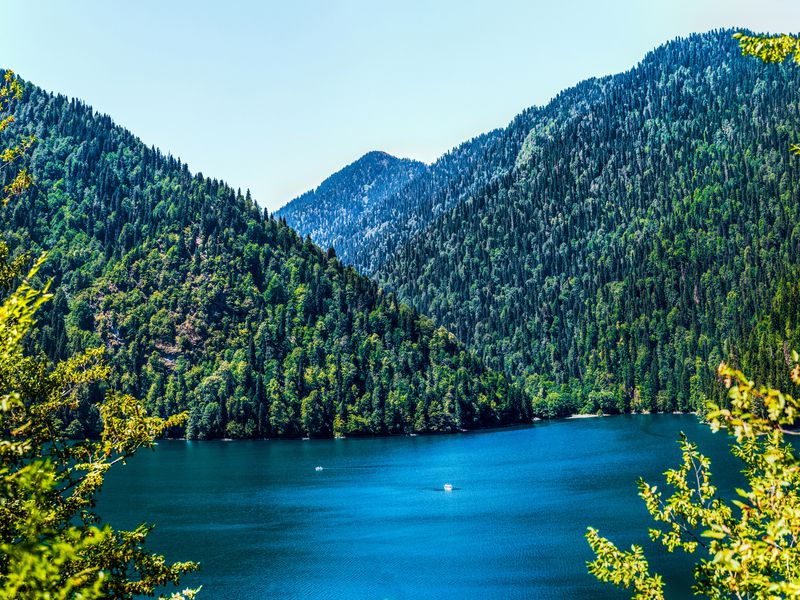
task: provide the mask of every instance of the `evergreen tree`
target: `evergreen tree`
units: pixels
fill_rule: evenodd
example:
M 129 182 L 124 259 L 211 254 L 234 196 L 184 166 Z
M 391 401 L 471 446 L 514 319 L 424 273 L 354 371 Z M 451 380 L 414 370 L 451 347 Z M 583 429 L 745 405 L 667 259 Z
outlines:
M 163 419 L 176 411 L 188 411 L 186 427 L 171 427 L 169 434 L 201 438 L 303 436 L 364 435 L 408 432 L 414 430 L 416 399 L 427 394 L 432 371 L 454 373 L 460 369 L 478 393 L 503 398 L 482 418 L 460 423 L 456 427 L 471 428 L 530 420 L 530 407 L 521 388 L 486 368 L 473 352 L 456 342 L 432 352 L 433 324 L 323 249 L 256 207 L 252 200 L 214 179 L 191 173 L 185 163 L 143 145 L 137 138 L 87 106 L 24 84 L 9 131 L 22 136 L 37 132 L 38 142 L 29 160 L 38 185 L 0 213 L 11 249 L 47 250 L 50 258 L 39 274 L 52 279 L 56 299 L 46 307 L 29 344 L 53 359 L 101 345 L 107 348 L 110 386 L 143 399 L 148 409 Z M 65 422 L 79 421 L 70 431 L 96 438 L 100 433 L 89 416 L 102 395 L 95 392 L 83 395 L 64 417 Z M 473 402 L 477 395 L 459 399 L 464 406 Z M 402 405 L 386 404 L 390 396 Z

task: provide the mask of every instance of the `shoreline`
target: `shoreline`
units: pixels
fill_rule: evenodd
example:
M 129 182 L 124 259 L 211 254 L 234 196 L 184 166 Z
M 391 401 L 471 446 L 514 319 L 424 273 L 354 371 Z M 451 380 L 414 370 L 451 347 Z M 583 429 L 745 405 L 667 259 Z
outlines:
M 561 417 L 549 419 L 534 417 L 530 423 L 516 423 L 502 426 L 472 429 L 465 429 L 461 428 L 455 431 L 394 433 L 384 434 L 363 434 L 347 436 L 309 438 L 305 437 L 264 437 L 191 439 L 184 437 L 173 437 L 161 438 L 155 441 L 217 442 L 262 441 L 295 441 L 299 442 L 324 440 L 365 439 L 402 437 L 433 436 L 485 433 L 531 428 L 539 424 L 552 423 L 564 421 L 590 419 L 606 417 L 634 416 L 639 415 L 698 415 L 698 411 L 690 411 L 686 412 L 676 411 L 661 412 L 657 411 L 647 411 L 643 412 L 609 413 L 598 414 L 594 413 L 588 414 L 576 413 Z
M 679 411 L 648 411 L 624 413 L 590 413 L 592 414 L 577 413 L 561 418 L 566 420 L 573 419 L 581 419 L 628 415 L 643 415 L 654 414 L 665 415 L 669 414 L 676 415 L 698 415 L 698 411 L 689 411 L 685 412 Z M 551 420 L 561 420 L 557 418 Z

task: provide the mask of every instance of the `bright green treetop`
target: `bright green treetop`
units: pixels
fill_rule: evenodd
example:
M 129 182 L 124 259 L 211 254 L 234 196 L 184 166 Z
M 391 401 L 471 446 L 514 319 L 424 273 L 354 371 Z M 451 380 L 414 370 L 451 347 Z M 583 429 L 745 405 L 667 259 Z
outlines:
M 734 34 L 734 38 L 738 39 L 742 49 L 742 53 L 747 56 L 755 56 L 768 63 L 780 63 L 790 57 L 797 63 L 800 64 L 800 38 L 790 35 L 781 35 L 769 37 L 765 36 L 749 36 L 740 32 Z
M 738 39 L 744 55 L 757 57 L 766 63 L 779 63 L 789 58 L 800 65 L 800 38 L 784 34 L 770 37 L 766 36 L 748 36 L 740 32 L 733 35 Z M 800 154 L 800 145 L 794 143 L 790 148 L 791 152 L 795 154 Z

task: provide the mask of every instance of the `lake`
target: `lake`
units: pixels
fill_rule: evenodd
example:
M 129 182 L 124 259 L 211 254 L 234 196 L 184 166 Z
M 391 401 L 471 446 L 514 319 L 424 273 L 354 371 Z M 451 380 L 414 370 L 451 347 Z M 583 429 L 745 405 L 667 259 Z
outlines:
M 161 441 L 155 451 L 142 451 L 124 467 L 111 469 L 97 509 L 115 527 L 132 527 L 142 521 L 156 523 L 149 547 L 173 560 L 197 560 L 202 570 L 184 580 L 185 585 L 204 585 L 201 597 L 210 600 L 265 598 L 401 599 L 424 598 L 630 598 L 627 594 L 595 581 L 584 568 L 591 555 L 583 536 L 590 524 L 623 547 L 639 542 L 668 581 L 668 598 L 691 598 L 688 563 L 682 554 L 669 555 L 647 541 L 648 515 L 636 493 L 638 476 L 663 486 L 662 472 L 679 462 L 678 433 L 684 430 L 711 459 L 716 481 L 726 496 L 739 481 L 738 466 L 728 452 L 724 433 L 713 434 L 692 415 L 633 415 L 543 422 L 529 427 L 457 435 L 298 441 Z M 453 491 L 443 491 L 445 482 L 453 485 Z

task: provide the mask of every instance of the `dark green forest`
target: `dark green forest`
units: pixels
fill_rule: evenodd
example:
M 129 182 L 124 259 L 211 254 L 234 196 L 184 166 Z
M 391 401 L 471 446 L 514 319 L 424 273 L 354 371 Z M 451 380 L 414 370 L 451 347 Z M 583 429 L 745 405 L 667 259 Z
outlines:
M 429 210 L 426 224 L 390 251 L 366 238 L 355 264 L 369 264 L 380 283 L 455 333 L 491 367 L 515 377 L 533 397 L 535 414 L 553 416 L 575 412 L 696 409 L 709 394 L 719 400 L 725 389 L 715 383 L 715 369 L 723 358 L 759 380 L 788 391 L 794 388 L 787 375 L 790 349 L 798 347 L 800 236 L 798 201 L 798 159 L 787 150 L 800 136 L 799 73 L 797 64 L 767 65 L 743 56 L 732 31 L 718 31 L 673 41 L 648 54 L 636 68 L 618 75 L 588 80 L 558 95 L 546 106 L 525 111 L 478 153 L 469 154 L 463 169 L 477 185 L 446 210 Z M 446 187 L 423 191 L 416 182 L 406 187 L 403 206 L 444 206 L 435 198 L 452 197 Z M 419 222 L 412 210 L 407 219 Z
M 194 438 L 351 435 L 472 429 L 582 412 L 694 410 L 709 396 L 720 398 L 713 371 L 722 358 L 772 385 L 791 391 L 785 367 L 798 340 L 800 242 L 797 160 L 787 149 L 800 131 L 797 65 L 767 66 L 743 57 L 729 30 L 678 39 L 653 51 L 628 73 L 582 82 L 541 107 L 525 110 L 507 126 L 470 140 L 429 166 L 374 151 L 271 216 L 250 197 L 165 155 L 84 104 L 26 84 L 10 135 L 32 134 L 37 138 L 28 160 L 35 187 L 3 211 L 11 248 L 49 251 L 41 278 L 53 278 L 55 294 L 30 345 L 55 360 L 94 346 L 106 347 L 113 372 L 110 385 L 139 397 L 159 416 L 189 410 L 185 435 Z M 105 390 L 97 385 L 82 392 L 80 408 L 62 417 L 72 436 L 95 435 L 101 427 L 96 405 Z M 326 251 L 293 231 L 287 221 L 333 245 Z M 346 264 L 374 274 L 377 284 Z
M 531 407 L 522 390 L 503 375 L 485 368 L 475 353 L 465 349 L 452 334 L 383 291 L 377 285 L 262 210 L 250 196 L 190 170 L 181 160 L 166 156 L 84 104 L 25 84 L 23 98 L 11 107 L 16 120 L 8 135 L 34 134 L 36 138 L 27 165 L 35 183 L 27 193 L 3 209 L 4 234 L 13 251 L 49 252 L 39 278 L 53 280 L 54 297 L 41 314 L 30 348 L 57 360 L 89 347 L 105 346 L 112 373 L 108 386 L 144 399 L 151 412 L 163 416 L 186 410 L 190 416 L 185 429 L 170 432 L 194 438 L 352 435 L 444 431 L 503 425 L 531 419 Z M 80 391 L 80 408 L 63 413 L 63 424 L 72 437 L 92 436 L 102 428 L 96 405 L 105 388 L 92 386 Z

